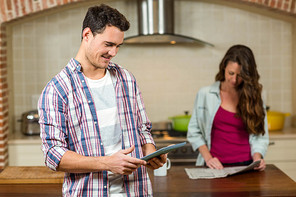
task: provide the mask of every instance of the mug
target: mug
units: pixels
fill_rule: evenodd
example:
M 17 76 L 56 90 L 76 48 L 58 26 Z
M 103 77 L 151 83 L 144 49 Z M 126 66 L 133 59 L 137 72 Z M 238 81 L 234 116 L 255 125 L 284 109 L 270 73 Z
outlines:
M 171 163 L 169 159 L 167 157 L 167 162 L 161 167 L 159 168 L 154 170 L 154 176 L 166 176 L 167 174 L 167 170 L 170 169 L 171 165 Z

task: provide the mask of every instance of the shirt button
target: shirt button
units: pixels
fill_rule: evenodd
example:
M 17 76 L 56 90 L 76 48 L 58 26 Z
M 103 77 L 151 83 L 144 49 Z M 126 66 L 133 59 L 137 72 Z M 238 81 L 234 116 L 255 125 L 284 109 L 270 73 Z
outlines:
M 106 184 L 104 187 L 105 188 L 107 188 Z
M 89 103 L 91 103 L 90 99 L 88 102 Z
M 97 124 L 96 120 L 94 123 L 95 124 Z
M 81 81 L 84 83 L 84 80 Z

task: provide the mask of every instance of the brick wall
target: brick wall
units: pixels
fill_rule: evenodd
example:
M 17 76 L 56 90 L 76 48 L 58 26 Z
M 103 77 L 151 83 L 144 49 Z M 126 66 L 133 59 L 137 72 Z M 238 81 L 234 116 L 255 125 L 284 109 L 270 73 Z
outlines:
M 272 9 L 277 10 L 288 13 L 289 14 L 295 15 L 296 13 L 296 4 L 295 6 L 296 1 L 294 0 L 239 0 L 252 4 L 256 4 L 256 5 Z
M 6 33 L 5 24 L 11 21 L 28 15 L 46 10 L 52 8 L 78 2 L 87 1 L 85 0 L 19 0 L 0 0 L 0 169 L 3 169 L 8 163 L 8 123 L 8 94 L 7 71 L 7 48 Z M 296 9 L 295 0 L 224 0 L 226 1 L 230 1 L 238 3 L 242 3 L 251 5 L 255 5 L 263 8 L 267 8 L 272 10 L 279 11 L 284 14 L 296 16 Z
M 0 0 L 0 24 L 4 22 L 8 22 L 15 19 L 25 16 L 29 14 L 35 13 L 52 8 L 61 6 L 72 3 L 85 1 L 87 0 L 25 0 Z M 240 2 L 272 9 L 284 12 L 288 14 L 296 15 L 296 0 L 223 0 L 226 1 L 230 1 L 238 3 Z
M 8 139 L 8 93 L 7 74 L 7 52 L 6 47 L 7 49 L 6 34 L 6 30 L 4 25 L 0 23 L 0 169 L 4 168 L 7 164 L 8 158 L 8 149 L 7 145 Z

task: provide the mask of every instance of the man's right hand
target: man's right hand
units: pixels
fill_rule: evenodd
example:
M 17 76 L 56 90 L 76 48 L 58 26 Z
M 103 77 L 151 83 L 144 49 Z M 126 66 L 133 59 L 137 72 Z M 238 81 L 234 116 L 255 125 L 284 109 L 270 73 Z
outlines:
M 146 165 L 147 163 L 146 161 L 136 158 L 128 156 L 127 154 L 131 153 L 135 148 L 134 145 L 129 148 L 124 150 L 121 150 L 110 156 L 106 156 L 105 159 L 105 164 L 107 165 L 107 169 L 112 172 L 116 174 L 128 175 L 135 171 L 136 169 L 142 165 Z

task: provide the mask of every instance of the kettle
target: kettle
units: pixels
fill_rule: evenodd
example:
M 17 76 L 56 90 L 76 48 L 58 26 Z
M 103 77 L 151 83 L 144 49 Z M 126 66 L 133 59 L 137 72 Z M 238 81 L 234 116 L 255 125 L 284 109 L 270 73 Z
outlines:
M 22 114 L 21 127 L 21 132 L 26 135 L 39 135 L 40 133 L 40 127 L 39 122 L 38 124 L 39 118 L 38 112 L 37 110 L 33 110 L 31 111 L 25 112 Z

